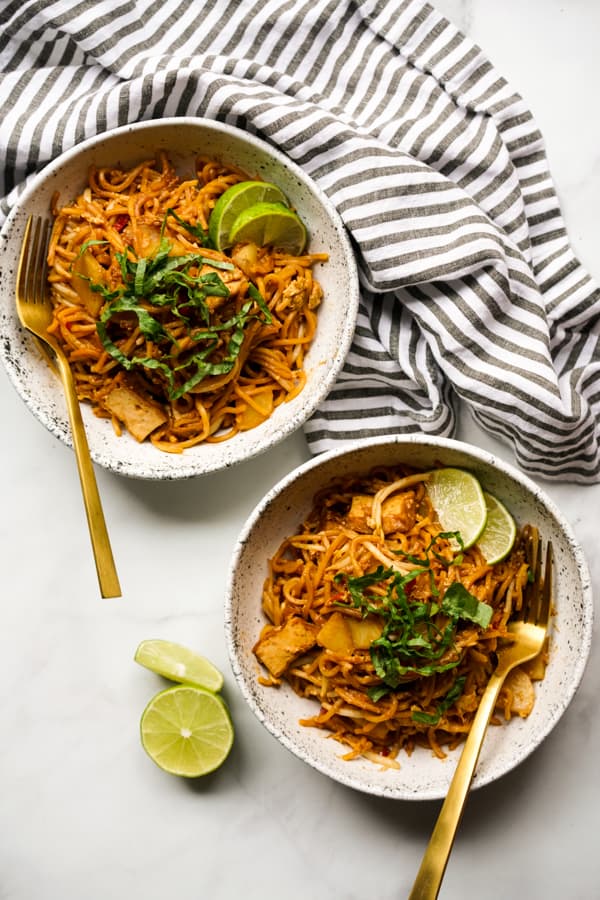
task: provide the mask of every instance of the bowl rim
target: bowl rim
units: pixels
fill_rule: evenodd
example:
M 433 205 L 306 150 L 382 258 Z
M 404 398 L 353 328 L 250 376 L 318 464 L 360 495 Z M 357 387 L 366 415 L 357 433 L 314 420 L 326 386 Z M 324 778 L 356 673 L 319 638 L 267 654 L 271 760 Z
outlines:
M 546 718 L 528 746 L 499 771 L 491 771 L 482 776 L 475 776 L 471 786 L 472 791 L 497 780 L 518 766 L 539 747 L 558 723 L 580 686 L 588 661 L 591 648 L 594 617 L 591 576 L 585 555 L 570 524 L 551 497 L 528 476 L 494 453 L 467 442 L 452 438 L 421 434 L 367 437 L 356 441 L 351 445 L 332 449 L 302 463 L 275 483 L 250 512 L 240 531 L 231 555 L 225 595 L 225 635 L 230 664 L 237 684 L 247 704 L 261 724 L 291 753 L 316 770 L 341 784 L 361 792 L 398 800 L 430 800 L 443 798 L 446 792 L 435 788 L 414 793 L 399 786 L 383 786 L 354 777 L 351 765 L 341 773 L 333 771 L 328 762 L 317 758 L 309 758 L 299 750 L 292 736 L 288 736 L 273 719 L 267 717 L 253 695 L 245 676 L 240 653 L 236 645 L 236 613 L 234 599 L 234 588 L 239 561 L 247 541 L 266 509 L 294 483 L 308 473 L 331 461 L 371 447 L 390 445 L 419 445 L 464 453 L 470 456 L 476 461 L 496 469 L 519 484 L 544 505 L 562 531 L 578 573 L 581 592 L 581 624 L 582 638 L 575 668 L 571 670 L 567 701 Z
M 268 434 L 261 438 L 261 427 L 242 433 L 243 440 L 237 443 L 223 442 L 223 459 L 215 453 L 210 461 L 201 453 L 203 444 L 187 449 L 185 465 L 180 468 L 173 464 L 173 456 L 155 449 L 157 456 L 151 455 L 150 461 L 115 458 L 115 454 L 89 440 L 91 456 L 94 462 L 113 473 L 145 480 L 181 480 L 210 474 L 242 463 L 265 452 L 302 427 L 331 391 L 342 369 L 353 339 L 360 299 L 358 266 L 349 235 L 340 213 L 327 195 L 308 173 L 282 151 L 261 137 L 229 123 L 204 117 L 177 116 L 126 123 L 93 135 L 65 150 L 41 168 L 18 197 L 0 230 L 0 247 L 5 251 L 15 239 L 13 231 L 27 217 L 27 209 L 35 196 L 62 168 L 95 147 L 125 136 L 173 128 L 206 130 L 212 133 L 244 143 L 258 153 L 266 154 L 275 164 L 285 168 L 291 177 L 301 185 L 323 209 L 339 244 L 339 259 L 347 289 L 335 349 L 325 366 L 316 364 L 314 368 L 319 370 L 319 380 L 310 394 L 301 392 L 292 412 L 276 423 L 267 419 Z M 28 390 L 18 360 L 25 354 L 31 353 L 33 346 L 20 324 L 8 298 L 3 301 L 0 293 L 0 314 L 5 313 L 23 340 L 19 354 L 4 341 L 0 342 L 0 357 L 10 382 L 35 418 L 55 437 L 72 448 L 71 431 L 36 400 L 35 393 Z M 0 264 L 7 281 L 13 284 L 16 258 L 12 266 Z M 93 421 L 86 407 L 83 415 Z M 169 466 L 163 457 L 171 456 Z M 125 433 L 121 440 L 130 438 Z

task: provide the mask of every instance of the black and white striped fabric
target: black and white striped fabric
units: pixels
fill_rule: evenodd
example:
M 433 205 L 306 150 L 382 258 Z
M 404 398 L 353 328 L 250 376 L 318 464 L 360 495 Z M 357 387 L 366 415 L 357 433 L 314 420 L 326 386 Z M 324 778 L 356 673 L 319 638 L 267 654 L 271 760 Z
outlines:
M 0 138 L 3 217 L 33 173 L 65 149 L 95 133 L 135 120 L 184 115 L 216 118 L 244 128 L 277 145 L 318 182 L 338 208 L 354 241 L 360 269 L 362 300 L 354 342 L 341 377 L 305 430 L 312 450 L 318 452 L 365 435 L 420 431 L 451 436 L 460 399 L 484 428 L 511 443 L 519 466 L 536 476 L 585 483 L 600 480 L 598 417 L 600 408 L 599 291 L 572 253 L 547 165 L 542 138 L 523 100 L 508 86 L 478 48 L 423 0 L 7 0 L 0 6 Z

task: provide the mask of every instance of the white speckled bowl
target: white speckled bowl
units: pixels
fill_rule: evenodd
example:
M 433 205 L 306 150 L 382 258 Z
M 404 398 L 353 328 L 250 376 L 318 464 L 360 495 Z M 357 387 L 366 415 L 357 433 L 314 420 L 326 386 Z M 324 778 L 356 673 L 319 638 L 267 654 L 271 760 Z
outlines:
M 253 176 L 278 183 L 308 226 L 311 252 L 328 252 L 330 261 L 315 268 L 324 290 L 316 337 L 306 357 L 307 384 L 297 398 L 278 407 L 268 421 L 223 443 L 201 445 L 177 456 L 161 452 L 148 443 L 139 444 L 127 434 L 117 438 L 109 421 L 96 418 L 85 403 L 82 408 L 93 461 L 106 468 L 124 475 L 148 479 L 178 479 L 212 472 L 238 463 L 270 448 L 302 425 L 329 392 L 341 368 L 352 338 L 358 307 L 358 280 L 353 252 L 340 216 L 326 196 L 302 170 L 271 146 L 248 133 L 222 123 L 198 118 L 179 118 L 136 123 L 122 127 L 82 142 L 45 167 L 23 194 L 0 233 L 0 353 L 12 383 L 33 414 L 57 437 L 71 446 L 70 430 L 61 387 L 28 334 L 21 329 L 14 307 L 16 267 L 26 220 L 30 214 L 48 216 L 52 194 L 57 191 L 65 202 L 84 187 L 90 163 L 129 165 L 152 156 L 157 149 L 167 149 L 179 169 L 191 173 L 194 156 L 201 152 L 234 163 Z
M 503 500 L 520 524 L 537 524 L 543 541 L 552 540 L 555 556 L 555 603 L 557 611 L 546 678 L 536 685 L 537 698 L 533 713 L 525 720 L 514 719 L 506 726 L 489 728 L 474 781 L 474 787 L 485 785 L 514 768 L 542 742 L 566 710 L 582 678 L 591 645 L 593 611 L 590 580 L 586 562 L 569 526 L 551 500 L 531 480 L 506 463 L 484 451 L 457 441 L 421 436 L 365 440 L 351 449 L 330 452 L 299 467 L 276 485 L 252 512 L 240 535 L 233 556 L 226 600 L 226 633 L 232 668 L 244 697 L 259 720 L 289 750 L 316 769 L 343 784 L 364 792 L 404 800 L 436 799 L 445 796 L 460 750 L 454 752 L 441 762 L 425 749 L 417 749 L 411 757 L 400 754 L 400 770 L 385 770 L 365 760 L 342 761 L 343 747 L 326 736 L 327 732 L 298 725 L 299 719 L 314 713 L 314 702 L 297 697 L 287 685 L 276 689 L 258 684 L 259 666 L 251 650 L 265 621 L 260 607 L 262 585 L 267 572 L 267 560 L 286 535 L 292 534 L 310 508 L 313 495 L 334 477 L 355 472 L 365 472 L 375 465 L 405 463 L 424 469 L 438 462 L 470 469 L 488 490 Z

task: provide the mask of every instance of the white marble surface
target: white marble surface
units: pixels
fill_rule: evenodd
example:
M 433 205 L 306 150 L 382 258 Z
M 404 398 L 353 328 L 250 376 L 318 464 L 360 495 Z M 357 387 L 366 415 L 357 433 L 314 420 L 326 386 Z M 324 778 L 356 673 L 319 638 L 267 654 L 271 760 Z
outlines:
M 229 555 L 244 517 L 272 483 L 308 456 L 301 434 L 262 457 L 223 475 L 179 484 L 144 484 L 97 472 L 124 589 L 122 600 L 99 600 L 72 454 L 34 421 L 1 372 L 0 387 L 3 418 L 0 531 L 2 619 L 0 645 L 0 896 L 4 900 L 188 900 L 208 896 L 213 900 L 306 900 L 402 900 L 407 896 L 440 804 L 392 802 L 362 795 L 328 781 L 283 750 L 246 709 L 229 671 L 223 633 L 222 598 Z M 543 746 L 514 772 L 471 796 L 440 895 L 444 899 L 595 900 L 600 894 L 598 747 L 600 743 L 600 719 L 596 714 L 600 659 L 595 644 L 583 683 L 568 712 Z M 528 101 L 546 137 L 549 158 L 574 245 L 588 268 L 599 278 L 600 136 L 598 109 L 600 8 L 594 0 L 440 0 L 438 7 L 471 35 Z M 152 636 L 182 641 L 209 655 L 226 672 L 226 691 L 238 734 L 227 765 L 197 785 L 165 775 L 145 756 L 138 738 L 139 717 L 147 701 L 163 683 L 131 660 L 138 642 Z M 597 529 L 600 487 L 545 486 L 570 520 L 588 557 L 597 594 L 600 587 Z M 510 459 L 510 453 L 464 419 L 460 434 Z

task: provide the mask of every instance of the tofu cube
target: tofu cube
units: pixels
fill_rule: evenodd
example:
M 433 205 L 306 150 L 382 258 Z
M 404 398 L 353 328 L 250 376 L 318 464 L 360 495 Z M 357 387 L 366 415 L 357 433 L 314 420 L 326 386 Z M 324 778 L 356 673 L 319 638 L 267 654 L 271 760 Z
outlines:
M 269 630 L 259 640 L 253 649 L 256 656 L 274 677 L 278 678 L 283 674 L 293 660 L 309 650 L 315 645 L 319 627 L 298 616 L 294 616 L 286 621 L 284 625 Z

